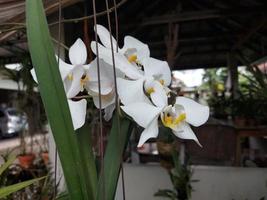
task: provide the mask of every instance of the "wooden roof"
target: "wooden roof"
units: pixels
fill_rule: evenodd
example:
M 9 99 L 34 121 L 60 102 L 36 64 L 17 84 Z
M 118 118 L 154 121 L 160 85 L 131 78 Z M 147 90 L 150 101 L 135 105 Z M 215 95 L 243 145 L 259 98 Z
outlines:
M 26 33 L 25 27 L 20 25 L 21 23 L 25 23 L 25 0 L 0 0 L 0 63 L 10 63 L 17 62 L 21 59 L 21 55 L 22 55 L 28 52 Z M 58 10 L 58 0 L 44 0 L 44 4 L 47 15 L 55 14 Z M 74 4 L 81 0 L 61 0 L 62 6 L 63 8 Z
M 250 62 L 256 61 L 266 56 L 267 42 L 267 0 L 261 0 L 178 0 L 117 0 L 117 3 L 123 2 L 118 9 L 119 29 L 119 37 L 120 45 L 123 45 L 123 39 L 125 35 L 132 35 L 149 45 L 151 50 L 151 55 L 157 58 L 166 59 L 171 63 L 173 69 L 187 69 L 198 68 L 219 67 L 227 65 L 227 56 L 229 53 L 234 54 L 238 54 L 244 57 Z M 75 4 L 63 10 L 65 19 L 84 16 L 86 11 L 88 15 L 92 14 L 92 8 L 91 1 L 86 1 Z M 71 44 L 77 36 L 82 36 L 83 23 L 66 23 L 65 26 L 67 45 Z M 105 0 L 96 0 L 98 12 L 105 10 Z M 98 22 L 107 26 L 107 19 L 105 15 L 98 18 Z M 0 48 L 0 56 L 1 56 L 1 48 L 8 52 L 8 48 L 18 48 L 15 46 Z M 112 20 L 113 30 L 115 30 L 114 16 L 112 12 L 111 16 Z M 0 34 L 0 47 L 7 43 L 1 43 L 2 34 Z M 89 28 L 92 27 L 92 20 L 89 20 Z M 89 31 L 90 37 L 93 38 L 93 33 Z M 110 0 L 110 7 L 112 7 L 113 0 Z M 11 44 L 18 44 L 15 39 Z

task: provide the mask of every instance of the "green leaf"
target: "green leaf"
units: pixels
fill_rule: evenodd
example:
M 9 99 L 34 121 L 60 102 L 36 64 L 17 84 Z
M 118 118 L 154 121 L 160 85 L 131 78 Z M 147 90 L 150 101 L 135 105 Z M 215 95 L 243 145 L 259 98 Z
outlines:
M 4 163 L 0 168 L 0 177 L 4 171 L 15 161 L 16 157 L 17 156 L 13 155 L 9 158 L 8 158 L 7 162 Z
M 115 196 L 116 189 L 119 176 L 121 161 L 123 154 L 124 151 L 130 136 L 132 129 L 130 125 L 130 120 L 126 119 L 119 118 L 120 122 L 120 132 L 119 129 L 118 122 L 118 118 L 117 114 L 113 116 L 113 120 L 112 127 L 109 137 L 105 155 L 104 160 L 104 180 L 103 178 L 103 174 L 100 178 L 97 193 L 97 199 L 101 200 L 104 199 L 109 200 L 113 200 Z M 105 187 L 105 192 L 103 192 L 103 187 L 104 189 Z M 104 187 L 103 186 L 104 183 Z
M 42 178 L 38 178 L 26 181 L 12 185 L 2 188 L 0 188 L 0 199 L 5 197 L 11 194 L 12 193 L 13 193 L 22 189 L 36 182 L 45 178 L 46 177 L 40 177 Z
M 96 168 L 94 155 L 93 153 L 91 139 L 91 135 L 89 131 L 90 130 L 90 126 L 88 125 L 84 126 L 76 131 L 77 136 L 79 144 L 79 148 L 82 161 L 83 168 L 87 186 L 88 190 L 88 194 L 89 192 L 93 198 L 94 200 L 96 196 L 97 182 L 98 182 L 97 177 L 97 172 Z
M 83 166 L 83 157 L 80 152 L 80 145 L 78 141 L 77 135 L 74 131 L 67 101 L 66 96 L 60 74 L 49 32 L 47 23 L 43 7 L 41 0 L 26 0 L 26 18 L 28 42 L 31 56 L 39 84 L 39 88 L 44 105 L 51 127 L 61 161 L 70 199 L 79 199 L 83 200 L 88 199 L 94 199 L 94 193 L 91 192 L 95 186 L 89 185 L 86 179 L 88 175 Z
M 175 191 L 167 189 L 161 189 L 157 191 L 154 195 L 156 197 L 165 197 L 170 199 L 175 200 L 177 195 Z
M 56 197 L 56 199 L 54 200 L 69 200 L 69 195 L 65 192 L 60 194 Z

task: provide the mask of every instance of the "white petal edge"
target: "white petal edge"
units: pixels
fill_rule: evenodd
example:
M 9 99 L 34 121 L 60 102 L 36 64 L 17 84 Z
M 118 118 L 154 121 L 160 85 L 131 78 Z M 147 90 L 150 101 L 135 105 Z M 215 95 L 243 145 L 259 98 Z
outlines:
M 196 136 L 195 133 L 194 133 L 189 125 L 190 124 L 184 123 L 183 124 L 182 123 L 179 131 L 173 131 L 174 134 L 178 137 L 182 139 L 187 139 L 194 140 L 201 148 L 202 146 Z
M 85 64 L 85 63 L 87 59 L 87 52 L 86 47 L 82 40 L 79 37 L 74 44 L 70 47 L 69 52 L 69 58 L 72 64 L 75 65 L 81 65 Z
M 144 95 L 143 85 L 144 81 L 143 79 L 135 80 L 128 80 L 120 78 L 117 78 L 117 84 L 118 94 L 121 101 L 124 105 L 128 105 L 128 104 L 136 102 L 145 102 L 149 104 L 151 104 L 149 100 L 145 94 Z
M 75 66 L 65 63 L 63 60 L 59 59 L 59 69 L 61 76 L 62 80 L 64 80 L 73 69 L 74 67 Z
M 144 130 L 141 134 L 137 147 L 141 147 L 148 139 L 152 138 L 156 138 L 158 135 L 159 130 L 158 125 L 158 118 L 155 118 L 149 125 L 148 127 L 144 129 Z
M 185 110 L 186 117 L 186 121 L 190 124 L 197 127 L 203 124 L 208 120 L 209 116 L 209 107 L 207 106 L 202 105 L 189 98 L 183 97 L 177 97 L 176 100 L 176 104 L 183 106 L 183 107 Z
M 136 68 L 130 63 L 129 62 L 126 57 L 122 54 L 114 52 L 115 65 L 116 67 L 117 68 L 127 76 L 130 78 L 135 80 L 143 77 L 143 75 L 139 72 L 137 68 Z M 99 55 L 98 56 L 111 66 L 113 66 L 112 53 L 110 49 L 104 47 L 103 45 L 99 44 L 98 43 L 98 47 Z M 91 43 L 91 48 L 94 53 L 97 54 L 96 49 L 96 43 L 97 42 L 93 41 Z
M 162 109 L 146 103 L 140 102 L 136 102 L 138 103 L 133 103 L 125 106 L 121 106 L 122 110 L 131 117 L 132 117 L 135 122 L 144 128 L 148 127 L 148 126 L 152 121 L 153 119 L 158 118 Z
M 86 109 L 87 101 L 85 99 L 81 99 L 83 100 L 77 101 L 68 100 L 68 103 L 71 115 L 73 125 L 74 129 L 75 130 L 83 126 L 85 122 L 86 113 Z
M 127 49 L 131 49 L 135 48 L 137 50 L 137 54 L 138 62 L 139 60 L 142 64 L 143 59 L 150 56 L 150 51 L 148 45 L 131 36 L 125 36 L 124 41 L 124 45 L 122 49 L 120 50 L 125 52 Z
M 113 71 L 112 67 L 110 66 L 101 59 L 100 60 L 99 65 L 100 73 L 101 91 L 101 93 L 102 95 L 106 95 L 111 92 L 114 88 L 114 84 Z M 98 77 L 97 60 L 95 59 L 90 63 L 90 67 L 86 71 L 89 78 L 89 81 L 87 85 L 86 84 L 86 89 L 90 90 L 96 93 L 99 93 L 98 86 Z
M 33 67 L 30 71 L 31 74 L 33 79 L 37 84 L 38 82 L 35 70 L 34 69 Z
M 97 33 L 99 37 L 102 44 L 106 47 L 111 49 L 110 34 L 110 33 L 104 26 L 97 24 L 95 28 L 95 32 L 97 29 Z M 117 46 L 117 42 L 113 36 L 112 37 L 112 43 L 114 51 L 115 51 Z
M 84 71 L 82 67 L 74 67 L 74 70 L 72 72 L 73 79 L 70 84 L 70 85 L 69 89 L 68 87 L 66 92 L 67 94 L 67 98 L 72 98 L 76 96 L 81 90 L 82 89 L 80 81 L 82 76 L 83 76 Z M 70 80 L 65 80 L 68 81 Z
M 164 88 L 159 82 L 155 81 L 154 80 L 154 82 L 153 86 L 154 85 L 153 89 L 154 87 L 154 92 L 151 93 L 150 96 L 153 103 L 158 107 L 165 107 L 167 104 L 168 98 L 166 92 Z
M 104 118 L 107 122 L 108 121 L 112 118 L 113 114 L 114 111 L 116 106 L 115 105 L 115 104 L 115 103 L 108 106 L 104 109 L 104 114 L 105 112 L 104 117 Z
M 171 81 L 171 71 L 169 66 L 167 62 L 166 61 L 162 61 L 151 57 L 147 58 L 145 58 L 144 61 L 143 65 L 144 65 L 145 76 L 151 77 L 156 76 L 161 76 L 161 80 L 162 78 L 164 81 L 164 85 L 166 86 L 170 85 Z
M 113 84 L 108 81 L 104 81 L 102 80 L 100 84 L 101 86 L 101 95 L 108 95 L 114 88 L 113 89 Z M 98 81 L 89 81 L 86 86 L 87 91 L 91 91 L 95 93 L 99 93 Z
M 112 92 L 107 95 L 101 95 L 101 109 L 103 109 L 111 105 L 112 104 L 114 104 L 115 100 L 115 94 L 116 93 Z M 90 92 L 93 98 L 94 105 L 99 109 L 100 107 L 99 97 L 98 93 Z

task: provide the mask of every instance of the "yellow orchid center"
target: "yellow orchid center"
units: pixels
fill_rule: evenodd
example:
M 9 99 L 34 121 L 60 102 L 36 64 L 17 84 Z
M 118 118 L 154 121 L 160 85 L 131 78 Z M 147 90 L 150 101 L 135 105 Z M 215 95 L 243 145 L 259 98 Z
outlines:
M 181 114 L 175 119 L 174 124 L 177 125 L 179 124 L 186 119 L 186 115 L 187 114 L 183 113 Z
M 83 75 L 80 80 L 80 83 L 81 87 L 85 87 L 83 86 L 89 81 L 89 77 L 87 75 Z
M 73 74 L 68 74 L 67 76 L 68 80 L 72 81 L 73 79 Z
M 150 87 L 146 89 L 146 91 L 149 95 L 153 93 L 154 91 L 155 93 L 155 91 L 153 87 Z
M 158 81 L 161 83 L 159 84 L 164 85 L 165 83 L 166 82 L 162 79 Z
M 187 114 L 183 113 L 181 114 L 175 118 L 174 117 L 169 115 L 170 114 L 164 114 L 163 119 L 162 117 L 162 122 L 165 127 L 174 128 L 186 119 L 186 115 Z
M 133 55 L 135 54 L 131 55 L 128 57 L 128 61 L 131 63 L 134 63 L 132 62 L 137 63 L 137 55 Z

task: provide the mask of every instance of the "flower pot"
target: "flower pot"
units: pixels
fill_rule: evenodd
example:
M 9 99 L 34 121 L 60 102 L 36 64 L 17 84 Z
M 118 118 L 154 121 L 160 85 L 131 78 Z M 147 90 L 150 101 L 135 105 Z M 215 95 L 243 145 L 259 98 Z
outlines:
M 32 166 L 33 162 L 35 158 L 35 155 L 33 154 L 28 154 L 24 155 L 19 155 L 18 158 L 20 165 L 24 168 L 30 168 L 28 167 Z
M 42 151 L 41 156 L 46 166 L 47 164 L 48 166 L 49 160 L 49 156 L 48 152 L 43 152 Z

